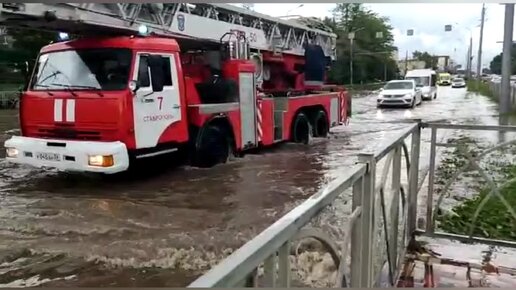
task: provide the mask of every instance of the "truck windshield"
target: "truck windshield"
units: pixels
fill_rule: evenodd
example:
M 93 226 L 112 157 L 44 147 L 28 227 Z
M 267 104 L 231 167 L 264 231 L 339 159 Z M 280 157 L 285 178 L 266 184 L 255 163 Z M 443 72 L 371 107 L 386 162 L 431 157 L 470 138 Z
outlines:
M 130 70 L 132 54 L 131 49 L 107 48 L 91 49 L 72 50 L 52 52 L 40 55 L 30 87 L 33 90 L 93 89 L 98 90 L 124 90 L 128 85 L 128 81 Z
M 429 86 L 430 84 L 430 77 L 406 77 L 407 80 L 414 80 L 416 84 L 417 87 Z
M 405 81 L 407 82 L 393 82 L 387 83 L 384 87 L 385 90 L 404 89 L 413 89 L 413 83 L 411 82 Z

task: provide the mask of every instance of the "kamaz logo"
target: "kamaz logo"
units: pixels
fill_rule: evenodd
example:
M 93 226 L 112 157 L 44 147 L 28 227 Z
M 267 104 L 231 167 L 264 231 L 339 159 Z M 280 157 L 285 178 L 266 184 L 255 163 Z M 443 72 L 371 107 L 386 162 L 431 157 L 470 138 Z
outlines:
M 71 99 L 55 99 L 54 102 L 54 121 L 57 122 L 75 122 L 75 100 Z
M 177 18 L 178 24 L 178 28 L 180 31 L 184 31 L 185 27 L 185 16 L 182 14 L 178 14 Z

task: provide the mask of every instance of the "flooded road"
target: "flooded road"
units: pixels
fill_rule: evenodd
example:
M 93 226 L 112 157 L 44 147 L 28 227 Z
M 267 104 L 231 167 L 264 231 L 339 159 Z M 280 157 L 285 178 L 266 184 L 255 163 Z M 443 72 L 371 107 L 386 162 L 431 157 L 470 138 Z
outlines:
M 139 173 L 125 178 L 106 178 L 45 172 L 37 169 L 6 164 L 1 153 L 0 166 L 0 286 L 33 286 L 43 284 L 50 286 L 143 286 L 151 287 L 183 286 L 269 225 L 296 204 L 310 196 L 355 162 L 357 153 L 378 148 L 407 125 L 397 121 L 418 118 L 428 121 L 449 120 L 454 123 L 476 123 L 497 124 L 496 106 L 485 97 L 467 94 L 465 90 L 440 86 L 437 99 L 412 109 L 377 109 L 375 96 L 366 96 L 355 99 L 353 105 L 354 114 L 349 126 L 336 128 L 328 140 L 315 140 L 311 147 L 287 144 L 210 169 L 168 166 L 156 172 Z M 0 141 L 4 141 L 17 125 L 17 113 L 13 111 L 0 111 Z

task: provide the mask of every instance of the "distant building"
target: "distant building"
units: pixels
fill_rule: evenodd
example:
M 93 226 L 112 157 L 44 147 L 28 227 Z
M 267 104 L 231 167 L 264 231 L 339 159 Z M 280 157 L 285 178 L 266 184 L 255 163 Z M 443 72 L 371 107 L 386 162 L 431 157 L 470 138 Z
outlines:
M 424 69 L 426 65 L 425 61 L 421 61 L 416 59 L 410 59 L 405 62 L 405 59 L 402 59 L 397 62 L 400 73 L 404 76 L 406 73 L 405 69 L 409 70 L 420 69 Z
M 444 55 L 440 55 L 442 56 L 436 56 L 437 60 L 437 70 L 442 71 L 446 71 L 450 70 L 450 56 Z

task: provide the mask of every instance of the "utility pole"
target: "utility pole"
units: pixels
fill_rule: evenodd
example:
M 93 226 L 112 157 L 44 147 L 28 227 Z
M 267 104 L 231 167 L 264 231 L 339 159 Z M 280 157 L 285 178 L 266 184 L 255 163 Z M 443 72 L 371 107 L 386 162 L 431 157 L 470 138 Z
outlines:
M 406 50 L 405 63 L 405 69 L 404 73 L 406 76 L 406 74 L 408 70 L 408 50 Z
M 387 82 L 387 59 L 385 59 L 384 62 L 384 81 Z
M 353 84 L 353 46 L 354 34 L 350 33 L 349 35 L 350 43 L 350 65 L 349 69 L 350 73 L 350 86 L 354 85 Z
M 514 10 L 514 4 L 505 4 L 505 12 L 504 35 L 503 46 L 502 61 L 502 65 L 501 92 L 499 100 L 499 111 L 500 115 L 505 114 L 510 112 L 511 108 L 511 97 L 510 99 L 511 87 L 510 81 L 511 73 L 511 52 L 513 41 Z
M 481 20 L 480 33 L 479 40 L 479 44 L 477 60 L 477 80 L 476 84 L 478 90 L 480 82 L 482 74 L 482 52 L 483 36 L 485 17 L 485 4 L 482 4 Z
M 467 70 L 466 75 L 467 73 L 467 78 L 469 79 L 471 78 L 472 66 L 472 36 L 470 36 L 470 42 L 468 50 L 467 61 Z

